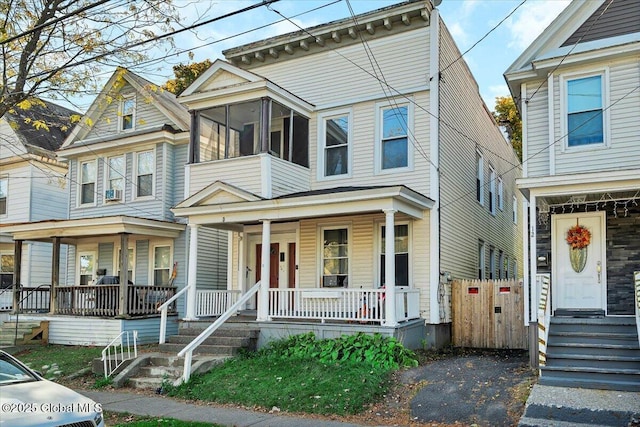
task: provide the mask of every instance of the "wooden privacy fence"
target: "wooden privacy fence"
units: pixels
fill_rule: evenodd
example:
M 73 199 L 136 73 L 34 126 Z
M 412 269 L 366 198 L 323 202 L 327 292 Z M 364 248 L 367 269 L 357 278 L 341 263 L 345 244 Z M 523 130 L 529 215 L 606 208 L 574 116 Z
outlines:
M 526 349 L 528 345 L 528 340 L 523 318 L 524 314 L 523 283 L 515 280 L 484 280 L 455 280 L 452 284 L 452 333 L 453 345 L 457 347 Z

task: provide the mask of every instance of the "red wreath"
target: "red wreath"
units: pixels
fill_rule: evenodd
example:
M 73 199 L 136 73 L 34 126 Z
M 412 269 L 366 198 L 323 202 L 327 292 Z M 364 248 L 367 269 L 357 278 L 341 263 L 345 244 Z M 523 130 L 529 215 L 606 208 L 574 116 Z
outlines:
M 572 249 L 579 249 L 587 247 L 590 243 L 591 239 L 591 233 L 586 227 L 577 224 L 568 230 L 566 240 Z

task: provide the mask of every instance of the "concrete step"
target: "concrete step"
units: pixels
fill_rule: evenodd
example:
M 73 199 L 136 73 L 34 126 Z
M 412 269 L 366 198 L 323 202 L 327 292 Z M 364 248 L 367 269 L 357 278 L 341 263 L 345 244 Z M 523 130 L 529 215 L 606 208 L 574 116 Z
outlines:
M 139 369 L 138 372 L 137 377 L 154 378 L 169 378 L 176 379 L 181 376 L 183 371 L 183 367 L 155 366 L 146 366 Z
M 132 377 L 128 379 L 128 385 L 133 388 L 140 389 L 156 389 L 160 388 L 163 384 L 164 379 L 155 377 L 151 378 L 141 377 Z
M 631 391 L 640 391 L 640 370 L 634 369 L 615 369 L 593 368 L 565 367 L 543 366 L 541 369 L 541 375 L 538 382 L 542 385 L 565 387 L 576 387 L 594 389 Z
M 244 327 L 229 327 L 225 326 L 218 329 L 211 334 L 211 336 L 238 337 L 242 337 L 257 338 L 259 333 L 259 329 L 252 329 Z M 178 331 L 178 335 L 183 336 L 190 336 L 195 337 L 199 335 L 206 327 L 201 329 L 197 328 L 189 327 L 180 327 Z M 208 326 L 211 324 L 207 324 L 207 328 Z
M 204 344 L 199 346 L 194 350 L 194 354 L 208 355 L 212 355 L 231 356 L 236 355 L 240 352 L 240 348 L 235 346 L 211 345 Z M 159 345 L 159 350 L 163 352 L 172 353 L 176 354 L 182 350 L 185 346 L 182 344 L 165 343 Z
M 556 407 L 537 405 L 528 405 L 523 416 L 518 425 L 520 427 L 574 427 L 578 426 L 583 427 L 597 426 L 604 427 L 628 427 L 635 414 L 631 412 L 608 410 L 589 410 L 584 408 Z
M 230 346 L 247 347 L 255 346 L 255 340 L 249 337 L 237 336 L 211 336 L 203 341 L 203 345 L 215 345 Z M 196 337 L 183 335 L 175 335 L 167 338 L 166 342 L 187 345 Z

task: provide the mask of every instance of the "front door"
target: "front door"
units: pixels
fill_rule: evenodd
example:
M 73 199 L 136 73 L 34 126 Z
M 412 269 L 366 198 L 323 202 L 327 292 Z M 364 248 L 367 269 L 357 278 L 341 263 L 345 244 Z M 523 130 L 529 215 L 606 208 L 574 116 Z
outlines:
M 606 310 L 606 253 L 604 232 L 605 228 L 605 212 L 590 212 L 588 213 L 554 215 L 552 223 L 552 296 L 554 309 L 599 309 Z M 575 249 L 568 243 L 567 238 L 571 231 L 575 239 Z M 587 229 L 590 237 L 587 241 L 587 233 L 579 231 Z
M 279 243 L 271 243 L 270 248 L 270 269 L 269 288 L 279 288 Z M 256 264 L 255 268 L 256 274 L 256 282 L 261 279 L 261 266 L 262 248 L 262 244 L 258 244 L 256 247 Z

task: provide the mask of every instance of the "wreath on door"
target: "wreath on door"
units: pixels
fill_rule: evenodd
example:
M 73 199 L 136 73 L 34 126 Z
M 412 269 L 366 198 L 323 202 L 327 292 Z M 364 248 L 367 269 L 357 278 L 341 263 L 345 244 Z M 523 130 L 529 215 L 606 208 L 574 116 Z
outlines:
M 569 253 L 571 265 L 574 271 L 578 273 L 582 272 L 586 266 L 587 254 L 587 248 L 591 242 L 591 233 L 588 228 L 578 223 L 576 219 L 576 225 L 568 229 L 566 240 L 570 247 L 569 249 Z

